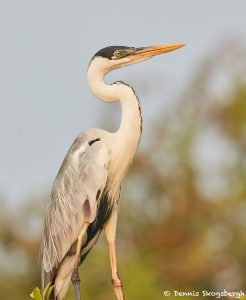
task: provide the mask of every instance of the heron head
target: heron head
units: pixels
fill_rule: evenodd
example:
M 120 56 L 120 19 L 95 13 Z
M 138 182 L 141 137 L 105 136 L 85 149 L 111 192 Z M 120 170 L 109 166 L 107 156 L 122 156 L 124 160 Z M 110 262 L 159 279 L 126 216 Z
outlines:
M 140 62 L 151 58 L 157 55 L 166 53 L 175 50 L 184 46 L 184 44 L 166 44 L 168 45 L 154 46 L 138 48 L 122 46 L 110 46 L 102 49 L 97 52 L 92 59 L 91 64 L 97 62 L 99 68 L 101 68 L 104 73 L 126 66 Z

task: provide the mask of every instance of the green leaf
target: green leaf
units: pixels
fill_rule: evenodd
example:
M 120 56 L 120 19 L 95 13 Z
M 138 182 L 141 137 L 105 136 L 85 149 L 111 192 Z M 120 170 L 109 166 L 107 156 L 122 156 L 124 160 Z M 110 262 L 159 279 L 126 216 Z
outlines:
M 54 288 L 54 285 L 51 286 L 51 281 L 46 287 L 44 291 L 43 298 L 44 296 L 44 300 L 49 300 L 52 292 Z
M 36 287 L 30 295 L 31 297 L 32 298 L 36 300 L 43 300 L 42 297 L 42 295 L 40 289 Z
M 47 292 L 49 291 L 51 284 L 51 282 L 49 282 L 45 288 L 43 292 L 43 299 L 46 299 Z

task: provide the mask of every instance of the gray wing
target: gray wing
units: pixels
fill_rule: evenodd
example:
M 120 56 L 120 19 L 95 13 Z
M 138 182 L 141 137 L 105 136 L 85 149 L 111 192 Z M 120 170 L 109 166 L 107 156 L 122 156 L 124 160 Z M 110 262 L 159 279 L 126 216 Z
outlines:
M 42 251 L 42 262 L 43 276 L 49 274 L 49 279 L 53 280 L 54 273 L 58 269 L 59 265 L 73 244 L 77 239 L 82 227 L 86 222 L 91 223 L 95 220 L 97 212 L 97 200 L 98 194 L 105 188 L 107 177 L 107 168 L 109 160 L 108 148 L 99 138 L 91 137 L 85 134 L 76 139 L 65 158 L 57 176 L 52 190 L 51 197 L 48 207 L 44 225 Z

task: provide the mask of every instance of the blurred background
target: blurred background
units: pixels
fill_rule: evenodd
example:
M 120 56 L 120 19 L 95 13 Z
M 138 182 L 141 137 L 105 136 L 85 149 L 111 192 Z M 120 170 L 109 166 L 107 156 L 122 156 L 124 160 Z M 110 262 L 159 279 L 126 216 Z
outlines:
M 129 68 L 116 71 L 108 76 L 107 81 L 124 80 L 135 88 L 141 101 L 144 121 L 144 131 L 141 145 L 124 185 L 117 239 L 119 268 L 125 289 L 126 299 L 164 299 L 163 290 L 192 291 L 234 291 L 246 290 L 246 56 L 246 1 L 217 0 L 155 1 L 150 2 L 126 0 L 122 2 L 109 1 L 91 2 L 55 0 L 51 1 L 11 0 L 0 2 L 0 80 L 1 84 L 0 137 L 0 300 L 17 300 L 28 299 L 33 288 L 39 285 L 39 247 L 43 218 L 53 181 L 61 163 L 72 141 L 81 131 L 91 127 L 99 127 L 109 130 L 116 130 L 119 125 L 120 115 L 120 105 L 107 105 L 94 99 L 87 86 L 86 77 L 87 66 L 91 58 L 100 48 L 111 45 L 144 46 L 168 43 L 186 43 L 187 47 Z M 107 246 L 103 234 L 81 269 L 82 291 L 85 299 L 114 299 L 110 278 L 110 270 Z M 74 299 L 71 289 L 68 299 Z M 172 295 L 167 299 L 176 299 Z

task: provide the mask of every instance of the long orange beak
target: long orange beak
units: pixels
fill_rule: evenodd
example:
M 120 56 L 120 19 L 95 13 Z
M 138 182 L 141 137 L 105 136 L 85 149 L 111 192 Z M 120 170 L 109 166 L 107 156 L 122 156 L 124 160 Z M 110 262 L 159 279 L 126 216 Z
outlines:
M 134 52 L 133 52 L 131 56 L 131 60 L 134 62 L 142 61 L 157 55 L 163 54 L 168 52 L 173 51 L 180 48 L 185 46 L 185 44 L 166 44 L 168 45 L 153 46 L 141 48 L 136 48 Z
M 172 51 L 173 51 L 182 47 L 186 45 L 184 44 L 166 44 L 168 45 L 154 46 L 153 46 L 141 48 L 138 50 L 137 48 L 136 54 L 151 56 L 153 56 L 165 53 Z

